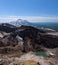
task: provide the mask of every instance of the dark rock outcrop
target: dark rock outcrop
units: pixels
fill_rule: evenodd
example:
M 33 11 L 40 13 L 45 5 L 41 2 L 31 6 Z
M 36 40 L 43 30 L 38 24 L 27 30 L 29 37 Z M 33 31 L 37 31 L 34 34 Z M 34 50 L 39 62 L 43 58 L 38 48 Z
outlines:
M 42 34 L 40 34 L 40 44 L 45 47 L 48 48 L 54 48 L 58 47 L 58 36 L 53 35 L 49 35 L 46 33 Z M 38 37 L 37 39 L 39 39 Z
M 13 32 L 17 30 L 17 27 L 16 26 L 5 23 L 1 24 L 0 25 L 0 31 L 2 31 L 8 33 Z

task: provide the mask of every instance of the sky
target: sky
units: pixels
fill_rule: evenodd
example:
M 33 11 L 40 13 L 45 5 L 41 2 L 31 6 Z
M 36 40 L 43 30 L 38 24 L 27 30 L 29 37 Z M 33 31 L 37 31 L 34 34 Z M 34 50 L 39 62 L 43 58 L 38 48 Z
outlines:
M 53 21 L 51 22 L 55 21 L 53 22 L 57 21 L 58 23 L 58 0 L 0 0 L 0 22 L 2 22 L 7 21 L 5 22 L 10 21 L 11 21 L 19 19 L 19 18 L 29 20 L 27 21 L 38 22 L 46 22 L 44 21 L 48 22 L 51 21 L 49 22 Z

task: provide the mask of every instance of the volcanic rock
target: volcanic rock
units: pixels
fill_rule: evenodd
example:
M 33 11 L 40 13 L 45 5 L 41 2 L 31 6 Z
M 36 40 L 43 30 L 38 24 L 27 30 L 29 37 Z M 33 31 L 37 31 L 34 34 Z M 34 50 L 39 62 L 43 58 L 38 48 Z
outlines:
M 6 27 L 6 31 L 5 31 L 4 27 L 5 28 L 4 24 L 1 29 L 2 29 L 3 32 L 6 32 L 7 31 L 11 34 L 6 35 L 2 38 L 0 40 L 0 47 L 5 46 L 16 46 L 16 45 L 20 46 L 20 47 L 23 52 L 34 51 L 41 51 L 39 50 L 44 51 L 44 47 L 49 48 L 54 48 L 58 47 L 58 36 L 53 35 L 49 34 L 43 30 L 42 29 L 38 29 L 34 27 L 30 26 L 26 26 L 22 25 L 22 26 L 17 28 L 17 27 L 10 28 L 9 26 L 10 29 L 7 29 L 7 25 Z M 7 30 L 12 30 L 10 31 Z
M 52 35 L 50 35 L 44 31 L 45 30 L 35 28 L 31 26 L 21 26 L 20 28 L 15 31 L 12 35 L 13 37 L 14 35 L 14 37 L 18 35 L 19 36 L 22 38 L 23 38 L 24 44 L 23 42 L 24 49 L 22 50 L 29 51 L 35 51 L 44 50 L 41 48 L 45 47 L 50 48 L 54 48 L 58 47 L 58 42 L 57 44 L 58 40 L 58 36 Z
M 13 32 L 18 29 L 17 28 L 17 27 L 13 25 L 5 23 L 1 24 L 0 25 L 0 31 L 1 31 L 8 33 Z

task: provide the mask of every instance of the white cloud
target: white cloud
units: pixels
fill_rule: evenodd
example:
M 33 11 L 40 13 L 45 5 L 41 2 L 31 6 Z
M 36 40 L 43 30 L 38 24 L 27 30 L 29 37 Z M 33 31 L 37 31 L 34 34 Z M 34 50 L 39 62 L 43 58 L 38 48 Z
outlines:
M 18 19 L 29 20 L 27 21 L 34 22 L 58 22 L 58 17 L 48 17 L 36 16 L 9 16 L 7 17 L 0 17 L 0 22 L 7 22 L 14 21 Z

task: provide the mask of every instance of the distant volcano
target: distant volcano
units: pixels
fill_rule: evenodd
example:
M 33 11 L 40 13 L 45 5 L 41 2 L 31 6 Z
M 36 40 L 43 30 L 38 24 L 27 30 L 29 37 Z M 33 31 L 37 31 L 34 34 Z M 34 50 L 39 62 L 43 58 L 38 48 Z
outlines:
M 27 25 L 28 26 L 32 24 L 26 20 L 18 19 L 18 20 L 10 22 L 10 24 L 17 26 L 17 27 L 23 25 Z

